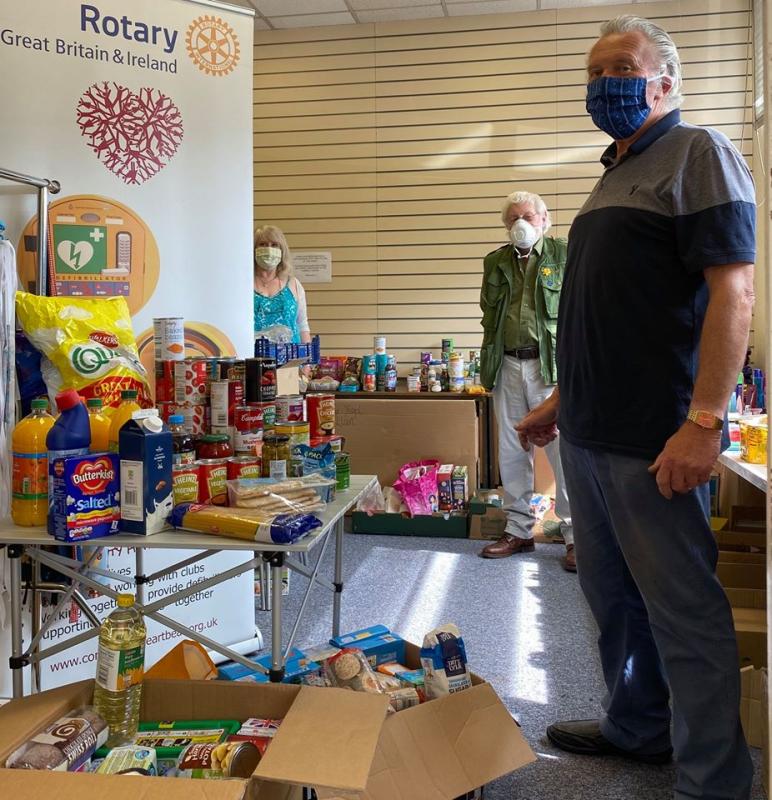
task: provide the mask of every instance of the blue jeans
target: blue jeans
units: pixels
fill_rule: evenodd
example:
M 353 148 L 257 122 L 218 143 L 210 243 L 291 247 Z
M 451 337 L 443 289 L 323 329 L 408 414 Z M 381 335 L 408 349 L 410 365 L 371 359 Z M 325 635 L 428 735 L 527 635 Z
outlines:
M 740 689 L 738 655 L 730 606 L 715 573 L 717 547 L 708 522 L 708 486 L 666 500 L 658 491 L 654 477 L 647 472 L 648 460 L 577 447 L 561 437 L 561 455 L 571 505 L 579 581 L 600 630 L 599 649 L 607 691 L 601 721 L 602 734 L 619 748 L 651 754 L 666 750 L 671 744 L 669 699 L 672 695 L 672 744 L 678 767 L 675 799 L 748 800 L 753 769 L 739 718 Z

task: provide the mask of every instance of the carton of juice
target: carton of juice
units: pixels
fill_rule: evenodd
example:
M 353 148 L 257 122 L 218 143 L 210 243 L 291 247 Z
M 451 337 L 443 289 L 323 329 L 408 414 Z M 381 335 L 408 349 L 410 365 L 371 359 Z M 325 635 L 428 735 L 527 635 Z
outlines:
M 462 466 L 456 466 L 453 471 L 452 480 L 452 501 L 453 509 L 458 510 L 462 510 L 466 507 L 468 500 L 468 468 L 463 464 Z
M 52 524 L 55 539 L 66 542 L 75 542 L 107 536 L 117 532 L 120 515 L 117 458 L 113 453 L 93 454 L 61 457 L 53 459 L 50 472 L 52 483 Z
M 167 520 L 173 509 L 173 455 L 172 434 L 161 420 L 155 408 L 134 412 L 133 417 L 120 428 L 119 441 L 121 496 L 121 531 L 143 535 L 155 534 L 169 527 Z
M 437 475 L 438 487 L 438 506 L 440 511 L 450 511 L 453 507 L 453 500 L 452 481 L 454 465 L 443 465 L 439 467 Z

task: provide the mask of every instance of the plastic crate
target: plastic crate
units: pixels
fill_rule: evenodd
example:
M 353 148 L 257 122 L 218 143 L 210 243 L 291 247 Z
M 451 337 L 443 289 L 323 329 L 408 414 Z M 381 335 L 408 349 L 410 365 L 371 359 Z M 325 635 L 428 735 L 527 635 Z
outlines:
M 275 358 L 278 366 L 283 366 L 294 361 L 301 363 L 317 364 L 321 356 L 320 336 L 315 335 L 310 343 L 303 344 L 287 343 L 275 343 L 263 337 L 255 338 L 254 354 L 256 358 Z

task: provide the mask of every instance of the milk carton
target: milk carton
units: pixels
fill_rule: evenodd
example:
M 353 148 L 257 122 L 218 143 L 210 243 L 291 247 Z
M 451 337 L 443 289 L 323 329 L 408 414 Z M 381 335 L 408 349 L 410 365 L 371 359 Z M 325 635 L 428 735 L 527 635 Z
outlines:
M 456 466 L 452 475 L 452 505 L 455 510 L 463 510 L 466 506 L 468 502 L 468 468 L 463 464 L 462 466 Z
M 117 533 L 120 519 L 118 472 L 117 458 L 113 453 L 68 456 L 51 459 L 50 471 L 52 506 L 51 519 L 53 536 L 58 540 L 65 542 L 78 542 Z
M 167 519 L 173 509 L 173 458 L 172 435 L 160 418 L 155 408 L 134 412 L 132 418 L 120 430 L 119 443 L 121 494 L 121 512 L 120 529 L 125 532 L 146 535 L 155 534 L 167 528 Z
M 440 465 L 437 473 L 438 489 L 438 506 L 440 511 L 450 511 L 453 507 L 453 497 L 452 482 L 454 465 Z

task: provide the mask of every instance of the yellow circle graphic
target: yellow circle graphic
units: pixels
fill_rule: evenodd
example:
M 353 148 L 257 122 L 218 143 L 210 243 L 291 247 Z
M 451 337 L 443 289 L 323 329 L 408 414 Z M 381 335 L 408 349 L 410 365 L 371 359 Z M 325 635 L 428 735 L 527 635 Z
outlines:
M 186 42 L 188 54 L 199 69 L 209 75 L 221 76 L 226 75 L 234 69 L 240 58 L 240 51 L 239 42 L 234 29 L 219 17 L 204 15 L 193 21 L 188 28 L 186 35 Z
M 159 275 L 159 251 L 152 232 L 145 222 L 129 207 L 111 198 L 94 195 L 72 195 L 55 200 L 49 207 L 49 251 L 54 273 L 51 294 L 61 296 L 100 297 L 125 296 L 132 316 L 145 305 L 155 291 Z M 38 223 L 36 215 L 24 226 L 17 249 L 18 272 L 22 289 L 36 294 Z

